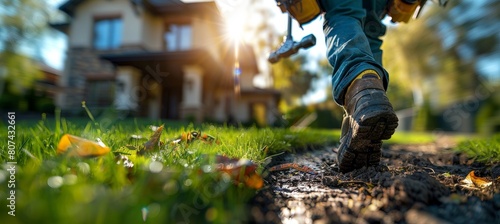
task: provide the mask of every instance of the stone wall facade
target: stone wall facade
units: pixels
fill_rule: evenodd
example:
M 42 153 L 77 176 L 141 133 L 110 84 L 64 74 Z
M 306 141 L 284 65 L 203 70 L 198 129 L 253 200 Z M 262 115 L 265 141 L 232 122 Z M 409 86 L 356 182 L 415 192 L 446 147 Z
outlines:
M 88 48 L 81 48 L 73 47 L 68 50 L 66 60 L 64 73 L 59 84 L 63 90 L 57 101 L 57 105 L 68 112 L 81 110 L 81 102 L 88 99 L 85 98 L 87 89 L 87 84 L 89 80 L 115 80 L 116 72 L 115 66 L 110 62 L 99 58 L 100 54 L 133 52 L 142 51 L 144 50 L 139 47 L 125 47 L 111 51 L 98 51 Z M 87 102 L 91 104 L 93 102 Z

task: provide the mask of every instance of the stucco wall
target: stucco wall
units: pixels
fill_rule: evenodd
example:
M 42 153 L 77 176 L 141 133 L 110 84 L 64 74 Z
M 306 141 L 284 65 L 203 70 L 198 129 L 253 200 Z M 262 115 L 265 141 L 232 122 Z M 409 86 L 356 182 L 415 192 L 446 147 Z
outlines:
M 148 12 L 143 12 L 143 18 L 144 24 L 143 22 L 142 41 L 143 45 L 147 50 L 154 51 L 158 51 L 163 50 L 163 34 L 165 31 L 164 24 L 162 18 L 157 17 L 152 15 Z
M 88 0 L 79 4 L 72 20 L 69 38 L 69 47 L 93 47 L 92 43 L 93 39 L 93 25 L 96 17 L 109 16 L 119 16 L 122 18 L 123 24 L 121 39 L 121 45 L 136 45 L 141 43 L 142 20 L 140 15 L 136 15 L 129 0 L 112 0 L 108 1 L 96 0 Z
M 183 100 L 182 104 L 184 107 L 188 107 L 201 108 L 202 104 L 201 100 L 202 98 L 202 80 L 203 70 L 198 66 L 194 65 L 190 65 L 183 68 L 184 75 L 183 92 Z
M 220 44 L 225 44 L 224 40 L 222 40 L 220 35 L 219 28 L 214 21 L 211 21 L 208 17 L 204 17 L 200 15 L 200 16 L 192 18 L 193 35 L 192 40 L 193 48 L 197 48 L 206 49 L 211 55 L 213 58 L 217 59 L 221 58 L 220 52 L 221 48 L 220 49 Z

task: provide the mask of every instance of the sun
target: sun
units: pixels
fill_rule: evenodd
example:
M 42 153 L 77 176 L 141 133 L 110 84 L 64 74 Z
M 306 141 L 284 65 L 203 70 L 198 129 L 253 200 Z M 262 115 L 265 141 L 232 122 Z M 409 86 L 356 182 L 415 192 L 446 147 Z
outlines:
M 233 44 L 237 44 L 243 41 L 246 37 L 245 37 L 246 18 L 245 13 L 238 12 L 242 10 L 238 10 L 238 11 L 226 14 L 224 17 L 225 33 L 226 38 L 230 40 Z

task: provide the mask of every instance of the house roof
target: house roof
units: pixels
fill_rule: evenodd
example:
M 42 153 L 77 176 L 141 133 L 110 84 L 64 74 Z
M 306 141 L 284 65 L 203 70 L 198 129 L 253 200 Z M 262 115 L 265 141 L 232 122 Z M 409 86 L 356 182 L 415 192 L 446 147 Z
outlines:
M 73 15 L 74 10 L 76 9 L 77 5 L 81 3 L 86 0 L 69 0 L 63 4 L 59 7 L 60 10 L 68 14 L 69 15 Z
M 169 14 L 174 13 L 181 13 L 185 14 L 185 13 L 208 12 L 213 12 L 218 11 L 216 7 L 215 2 L 211 1 L 207 2 L 198 2 L 186 3 L 179 0 L 143 0 L 144 6 L 150 11 L 154 13 L 160 14 L 169 13 Z
M 200 2 L 186 3 L 179 0 L 130 0 L 132 5 L 133 3 L 138 5 L 143 4 L 146 9 L 154 13 L 160 14 L 169 13 L 191 13 L 203 11 L 216 11 L 216 4 L 212 1 L 204 2 Z M 59 9 L 69 15 L 72 16 L 78 5 L 87 0 L 69 0 L 61 5 Z

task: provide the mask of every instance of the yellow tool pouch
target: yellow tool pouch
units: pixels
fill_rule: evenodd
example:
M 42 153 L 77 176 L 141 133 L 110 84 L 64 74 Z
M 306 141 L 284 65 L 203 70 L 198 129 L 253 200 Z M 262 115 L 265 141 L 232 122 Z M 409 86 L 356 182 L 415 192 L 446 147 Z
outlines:
M 393 22 L 403 22 L 407 23 L 414 14 L 418 6 L 421 6 L 422 0 L 391 0 L 389 4 L 388 3 L 388 8 L 387 12 L 390 17 L 391 15 L 392 21 Z
M 317 0 L 277 0 L 277 4 L 280 8 L 282 12 L 288 12 L 301 26 L 311 21 L 321 14 L 322 12 L 321 8 Z

